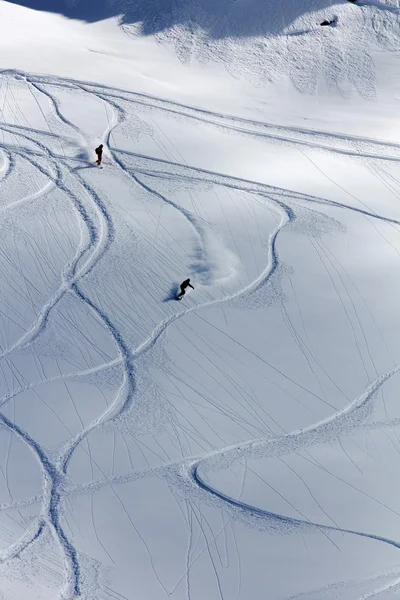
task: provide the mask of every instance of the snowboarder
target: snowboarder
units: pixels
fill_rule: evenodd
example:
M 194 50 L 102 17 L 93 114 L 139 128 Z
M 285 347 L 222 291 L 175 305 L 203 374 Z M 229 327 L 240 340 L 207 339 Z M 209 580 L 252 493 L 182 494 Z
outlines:
M 194 287 L 190 284 L 190 280 L 189 278 L 187 279 L 181 283 L 180 287 L 180 291 L 177 297 L 179 299 L 180 299 L 185 295 L 186 291 L 185 291 L 187 287 L 194 289 Z
M 103 148 L 103 144 L 100 144 L 95 150 L 97 157 L 97 159 L 96 163 L 99 167 L 101 165 L 102 159 Z

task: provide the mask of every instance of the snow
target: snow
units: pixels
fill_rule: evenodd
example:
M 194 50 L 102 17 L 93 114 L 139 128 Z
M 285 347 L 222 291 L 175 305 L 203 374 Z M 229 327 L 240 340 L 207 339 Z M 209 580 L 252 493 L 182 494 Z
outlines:
M 330 0 L 227 0 L 112 2 L 24 0 L 0 3 L 0 513 L 0 599 L 133 600 L 331 599 L 360 600 L 400 597 L 400 519 L 397 468 L 400 450 L 398 281 L 400 206 L 398 83 L 399 6 L 396 0 L 337 2 Z M 175 299 L 181 282 L 189 276 L 194 286 L 178 303 Z M 103 169 L 96 168 L 94 147 L 104 143 Z M 319 22 L 336 17 L 335 27 L 319 27 Z

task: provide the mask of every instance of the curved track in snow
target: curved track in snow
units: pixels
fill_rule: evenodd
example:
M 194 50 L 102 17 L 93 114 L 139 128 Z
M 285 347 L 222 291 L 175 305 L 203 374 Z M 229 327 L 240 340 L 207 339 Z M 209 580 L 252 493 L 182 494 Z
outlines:
M 112 131 L 125 119 L 119 101 L 147 106 L 185 118 L 230 131 L 236 135 L 261 137 L 277 142 L 355 157 L 361 154 L 348 149 L 349 141 L 357 142 L 365 150 L 364 157 L 400 163 L 400 145 L 362 138 L 354 138 L 303 129 L 281 127 L 210 112 L 134 93 L 115 90 L 94 84 L 7 72 L 5 77 L 23 76 L 27 84 L 46 97 L 56 118 L 69 130 L 69 136 L 84 149 L 89 143 L 83 132 L 63 115 L 62 107 L 48 87 L 72 89 L 101 101 L 111 109 L 112 118 L 104 132 L 104 141 L 110 149 L 115 172 L 177 211 L 193 230 L 203 253 L 205 224 L 193 214 L 148 185 L 140 176 L 166 178 L 213 184 L 253 193 L 259 201 L 270 204 L 280 216 L 280 220 L 267 241 L 268 262 L 258 277 L 234 293 L 176 312 L 160 322 L 136 348 L 132 349 L 110 315 L 85 290 L 84 282 L 106 254 L 115 240 L 115 230 L 112 216 L 100 195 L 87 181 L 78 168 L 70 166 L 70 158 L 59 156 L 37 136 L 35 130 L 13 128 L 6 124 L 0 126 L 4 132 L 11 133 L 35 149 L 27 155 L 25 147 L 5 144 L 2 151 L 6 158 L 0 176 L 5 179 L 13 168 L 13 156 L 22 156 L 49 181 L 42 189 L 1 208 L 0 212 L 12 211 L 23 204 L 31 203 L 56 189 L 68 197 L 80 228 L 80 244 L 73 258 L 63 269 L 58 289 L 47 301 L 27 331 L 0 355 L 0 361 L 38 339 L 46 329 L 52 312 L 66 294 L 71 294 L 88 309 L 106 330 L 116 349 L 117 358 L 102 365 L 70 375 L 76 377 L 102 370 L 120 364 L 123 369 L 123 378 L 113 401 L 108 407 L 62 447 L 56 459 L 49 457 L 43 447 L 19 426 L 4 415 L 0 414 L 1 425 L 25 443 L 34 455 L 42 471 L 43 487 L 40 516 L 19 540 L 2 553 L 1 560 L 10 560 L 20 555 L 48 528 L 59 543 L 64 558 L 65 582 L 62 597 L 68 599 L 81 597 L 81 578 L 79 554 L 61 524 L 61 508 L 68 465 L 77 447 L 92 433 L 122 414 L 135 400 L 135 360 L 152 349 L 172 325 L 186 316 L 249 294 L 268 283 L 280 264 L 276 241 L 281 231 L 296 219 L 296 203 L 321 203 L 352 211 L 395 225 L 400 225 L 400 221 L 365 210 L 247 180 L 142 155 L 124 152 L 112 146 Z M 341 433 L 356 428 L 361 424 L 379 390 L 400 368 L 396 366 L 376 379 L 361 396 L 330 417 L 304 429 L 271 439 L 251 439 L 181 463 L 168 469 L 168 481 L 180 486 L 183 480 L 200 499 L 204 494 L 219 506 L 232 507 L 253 517 L 321 530 L 340 532 L 368 538 L 400 548 L 400 542 L 375 534 L 299 520 L 263 510 L 230 497 L 207 483 L 201 470 L 229 464 L 240 457 L 249 455 L 276 456 L 337 437 Z M 0 407 L 21 392 L 67 376 L 55 376 L 45 381 L 22 386 L 0 399 Z M 125 166 L 124 155 L 138 161 L 138 166 Z M 77 194 L 67 182 L 72 177 L 82 193 Z M 40 161 L 44 157 L 47 161 L 47 170 Z

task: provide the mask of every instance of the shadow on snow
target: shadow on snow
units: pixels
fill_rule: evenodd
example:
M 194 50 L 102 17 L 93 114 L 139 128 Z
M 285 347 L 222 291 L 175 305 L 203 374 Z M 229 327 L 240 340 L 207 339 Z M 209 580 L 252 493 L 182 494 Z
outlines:
M 163 302 L 167 302 L 178 299 L 177 298 L 177 296 L 179 292 L 180 287 L 179 284 L 173 284 L 170 289 L 167 297 L 165 298 L 164 298 Z
M 294 21 L 301 16 L 342 4 L 349 4 L 347 0 L 299 0 L 295 2 L 284 2 L 280 0 L 119 0 L 8 0 L 9 2 L 36 10 L 57 13 L 72 19 L 94 22 L 113 17 L 119 17 L 121 25 L 140 24 L 139 30 L 142 35 L 156 34 L 175 26 L 185 26 L 193 31 L 204 30 L 212 39 L 237 38 L 258 35 L 265 36 L 281 34 Z

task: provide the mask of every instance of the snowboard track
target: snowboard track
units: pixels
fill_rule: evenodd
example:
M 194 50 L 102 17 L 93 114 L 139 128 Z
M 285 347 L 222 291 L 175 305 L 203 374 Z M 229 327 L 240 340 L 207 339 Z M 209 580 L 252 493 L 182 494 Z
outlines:
M 395 225 L 400 225 L 399 221 L 356 207 L 202 169 L 138 154 L 130 153 L 112 147 L 112 130 L 124 120 L 124 112 L 117 102 L 127 101 L 190 119 L 240 135 L 263 137 L 275 142 L 301 146 L 360 158 L 360 153 L 346 149 L 346 144 L 356 142 L 367 150 L 361 157 L 400 163 L 400 145 L 380 141 L 268 124 L 216 113 L 140 94 L 82 82 L 30 75 L 15 71 L 3 71 L 3 77 L 23 79 L 39 93 L 47 98 L 55 115 L 71 131 L 85 143 L 84 134 L 64 116 L 57 100 L 47 87 L 70 89 L 94 96 L 112 109 L 113 118 L 104 134 L 104 140 L 110 149 L 114 167 L 136 185 L 179 212 L 193 229 L 204 249 L 204 225 L 194 215 L 151 187 L 140 177 L 205 182 L 251 193 L 275 208 L 282 218 L 268 240 L 268 264 L 256 280 L 231 295 L 177 312 L 157 325 L 147 338 L 134 349 L 129 348 L 122 334 L 107 313 L 85 292 L 84 281 L 107 252 L 115 239 L 114 224 L 109 210 L 96 191 L 77 170 L 69 167 L 72 158 L 58 156 L 36 138 L 55 134 L 2 123 L 0 129 L 13 134 L 35 146 L 37 151 L 6 144 L 0 146 L 6 157 L 5 166 L 0 174 L 4 181 L 16 166 L 14 156 L 22 156 L 48 179 L 49 183 L 38 192 L 0 209 L 10 211 L 43 197 L 53 188 L 57 188 L 70 199 L 81 229 L 81 243 L 75 255 L 63 271 L 59 288 L 43 307 L 29 330 L 0 355 L 0 360 L 34 342 L 46 329 L 51 313 L 66 293 L 72 294 L 90 310 L 110 334 L 118 353 L 118 358 L 83 372 L 62 375 L 25 386 L 0 399 L 0 408 L 23 391 L 48 382 L 69 377 L 80 377 L 119 365 L 123 367 L 122 382 L 110 406 L 62 448 L 56 461 L 51 460 L 40 444 L 15 423 L 0 412 L 0 425 L 14 434 L 27 445 L 40 465 L 44 482 L 42 497 L 0 506 L 0 510 L 42 502 L 41 515 L 17 542 L 1 553 L 0 560 L 5 561 L 21 556 L 48 528 L 59 543 L 64 558 L 65 580 L 62 598 L 69 599 L 81 597 L 81 578 L 78 552 L 68 538 L 61 524 L 63 495 L 86 493 L 114 483 L 123 483 L 154 472 L 165 477 L 169 484 L 198 500 L 209 502 L 237 516 L 244 515 L 248 522 L 261 520 L 283 526 L 340 532 L 366 538 L 400 548 L 400 542 L 374 534 L 296 519 L 267 511 L 234 499 L 208 484 L 202 475 L 202 471 L 229 464 L 244 456 L 279 456 L 313 444 L 334 439 L 340 434 L 363 426 L 379 389 L 400 370 L 400 365 L 377 378 L 360 397 L 327 419 L 302 430 L 271 439 L 251 439 L 199 457 L 194 457 L 149 470 L 142 474 L 134 473 L 70 489 L 66 484 L 67 467 L 74 451 L 90 433 L 110 422 L 126 410 L 135 399 L 135 360 L 152 349 L 172 324 L 193 312 L 225 303 L 250 293 L 267 284 L 280 264 L 275 242 L 280 232 L 296 218 L 295 204 L 325 204 L 340 209 L 349 210 Z M 84 200 L 69 187 L 67 181 L 73 175 L 79 184 Z M 47 157 L 52 173 L 43 168 L 35 158 Z M 136 161 L 135 166 L 125 166 L 124 156 Z

